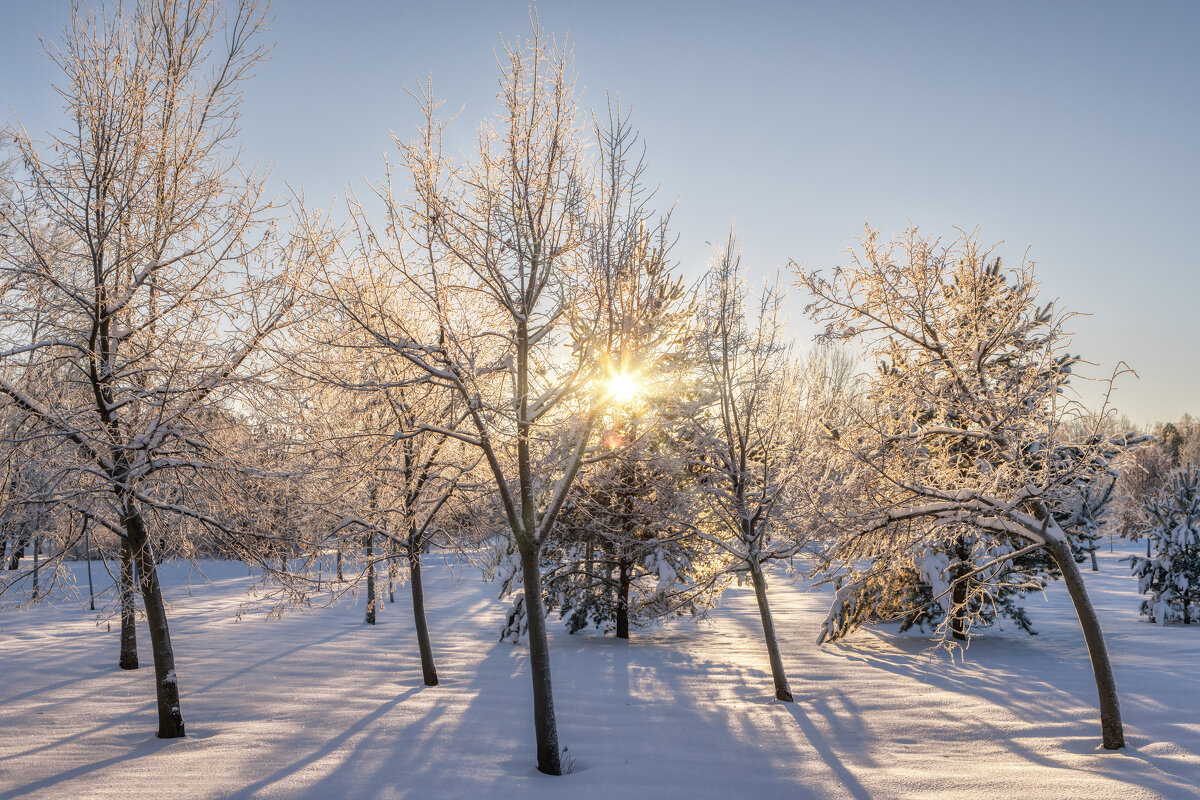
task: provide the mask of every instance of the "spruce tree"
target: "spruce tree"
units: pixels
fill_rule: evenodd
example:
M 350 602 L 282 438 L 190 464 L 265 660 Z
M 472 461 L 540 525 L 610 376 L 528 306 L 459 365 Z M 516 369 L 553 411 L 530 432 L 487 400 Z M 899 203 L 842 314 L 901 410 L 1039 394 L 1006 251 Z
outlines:
M 1190 464 L 1173 473 L 1163 493 L 1145 504 L 1145 510 L 1152 523 L 1148 533 L 1151 557 L 1135 556 L 1130 558 L 1133 575 L 1139 579 L 1139 593 L 1151 595 L 1141 603 L 1141 613 L 1159 624 L 1180 620 L 1185 624 L 1191 623 L 1200 599 L 1200 469 Z

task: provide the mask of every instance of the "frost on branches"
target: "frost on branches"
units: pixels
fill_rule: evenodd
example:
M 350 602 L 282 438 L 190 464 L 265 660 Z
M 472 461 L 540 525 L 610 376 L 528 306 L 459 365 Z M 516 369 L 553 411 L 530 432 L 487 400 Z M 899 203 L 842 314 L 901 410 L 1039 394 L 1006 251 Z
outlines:
M 613 453 L 613 457 L 600 463 L 579 482 L 566 504 L 546 552 L 545 600 L 548 607 L 559 610 L 571 633 L 592 625 L 610 630 L 619 638 L 629 638 L 630 626 L 639 627 L 660 619 L 690 613 L 701 613 L 715 602 L 719 580 L 712 568 L 712 546 L 692 533 L 689 521 L 695 512 L 693 495 L 673 434 L 677 433 L 668 421 L 633 444 Z
M 1134 556 L 1130 558 L 1132 571 L 1139 581 L 1139 593 L 1151 595 L 1141 603 L 1141 613 L 1160 625 L 1177 620 L 1190 625 L 1195 614 L 1194 608 L 1200 601 L 1200 470 L 1190 464 L 1172 474 L 1168 485 L 1162 495 L 1145 503 L 1145 512 L 1152 522 L 1147 534 L 1152 555 L 1148 557 Z
M 824 511 L 831 525 L 842 530 L 823 550 L 823 568 L 839 588 L 821 639 L 842 637 L 880 615 L 914 615 L 938 602 L 943 635 L 965 639 L 972 627 L 1003 611 L 1006 596 L 1039 586 L 1050 574 L 1048 560 L 1063 574 L 1084 631 L 1098 685 L 1105 748 L 1119 749 L 1123 743 L 1115 684 L 1099 624 L 1075 562 L 1075 545 L 1070 528 L 1094 519 L 1098 485 L 1111 483 L 1111 463 L 1128 439 L 1101 436 L 1104 412 L 1086 426 L 1087 415 L 1065 392 L 1078 357 L 1067 353 L 1066 315 L 1038 303 L 1032 262 L 1007 271 L 974 234 L 962 234 L 948 246 L 911 228 L 889 243 L 868 227 L 850 263 L 828 279 L 797 267 L 800 284 L 814 297 L 808 312 L 825 326 L 825 338 L 862 341 L 877 365 L 862 412 L 844 425 L 830 427 L 830 437 L 841 452 L 854 490 L 835 495 Z

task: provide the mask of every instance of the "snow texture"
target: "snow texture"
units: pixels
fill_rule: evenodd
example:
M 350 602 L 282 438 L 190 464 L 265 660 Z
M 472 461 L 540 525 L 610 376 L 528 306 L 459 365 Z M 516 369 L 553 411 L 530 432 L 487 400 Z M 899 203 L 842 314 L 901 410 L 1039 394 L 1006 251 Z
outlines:
M 1082 637 L 1061 583 L 1028 601 L 1040 635 L 990 628 L 961 656 L 926 651 L 929 638 L 888 628 L 862 631 L 835 645 L 812 646 L 832 597 L 776 576 L 771 589 L 780 643 L 797 703 L 775 702 L 753 592 L 732 589 L 707 624 L 673 623 L 635 632 L 629 643 L 588 633 L 571 636 L 553 619 L 550 633 L 560 737 L 574 761 L 574 772 L 558 779 L 536 773 L 526 647 L 496 641 L 509 604 L 470 570 L 427 569 L 427 606 L 442 685 L 424 688 L 410 609 L 405 603 L 383 604 L 377 626 L 363 625 L 361 608 L 344 605 L 269 621 L 260 613 L 234 619 L 251 581 L 241 564 L 205 564 L 213 583 L 191 585 L 181 568 L 163 567 L 188 737 L 181 740 L 157 740 L 152 668 L 125 672 L 116 667 L 120 636 L 77 605 L 0 611 L 0 798 L 605 798 L 1122 798 L 1196 798 L 1200 779 L 1200 673 L 1195 668 L 1200 625 L 1159 628 L 1138 617 L 1136 578 L 1104 547 L 1100 573 L 1084 572 L 1114 659 L 1130 746 L 1117 754 L 1100 750 L 1095 691 Z

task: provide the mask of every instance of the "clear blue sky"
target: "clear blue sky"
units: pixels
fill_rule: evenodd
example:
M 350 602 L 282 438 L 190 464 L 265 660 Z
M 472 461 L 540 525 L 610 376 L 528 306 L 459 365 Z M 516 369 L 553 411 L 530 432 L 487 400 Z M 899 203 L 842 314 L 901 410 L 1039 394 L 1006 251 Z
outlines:
M 1010 262 L 1030 248 L 1046 298 L 1092 316 L 1076 319 L 1074 351 L 1099 364 L 1090 373 L 1103 376 L 1121 359 L 1142 376 L 1120 381 L 1116 404 L 1139 423 L 1200 413 L 1200 160 L 1200 3 L 1016 2 L 822 3 L 542 1 L 538 10 L 545 28 L 572 41 L 586 104 L 602 108 L 606 91 L 618 92 L 647 140 L 651 172 L 664 206 L 676 202 L 677 258 L 689 273 L 697 275 L 709 253 L 706 242 L 723 239 L 732 216 L 745 236 L 745 256 L 758 274 L 768 275 L 791 258 L 813 267 L 834 267 L 867 220 L 893 234 L 910 219 L 931 233 L 979 225 Z M 407 137 L 417 123 L 414 104 L 402 91 L 432 73 L 438 94 L 464 110 L 453 147 L 469 149 L 474 124 L 492 111 L 497 71 L 493 53 L 502 39 L 527 31 L 525 2 L 276 1 L 273 56 L 247 88 L 243 138 L 247 158 L 275 163 L 274 181 L 304 188 L 311 201 L 323 202 L 379 176 L 391 129 Z M 55 38 L 67 16 L 68 3 L 0 0 L 0 119 L 16 111 L 34 132 L 54 121 L 53 75 L 34 34 Z M 805 340 L 813 329 L 797 318 L 796 329 Z

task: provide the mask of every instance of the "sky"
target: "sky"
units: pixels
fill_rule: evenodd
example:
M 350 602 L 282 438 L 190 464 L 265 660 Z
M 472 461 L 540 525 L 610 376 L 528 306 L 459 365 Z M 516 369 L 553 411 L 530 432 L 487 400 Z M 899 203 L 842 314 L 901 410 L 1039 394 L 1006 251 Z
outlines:
M 663 2 L 543 0 L 537 10 L 545 30 L 572 45 L 585 107 L 603 110 L 609 95 L 619 96 L 643 137 L 660 208 L 674 208 L 675 257 L 685 274 L 696 276 L 732 226 L 743 238 L 743 257 L 756 281 L 771 278 L 791 260 L 826 271 L 844 262 L 865 222 L 896 235 L 910 222 L 944 238 L 975 227 L 1009 264 L 1032 257 L 1045 299 L 1074 312 L 1072 352 L 1095 364 L 1083 374 L 1105 379 L 1121 361 L 1138 372 L 1119 379 L 1112 401 L 1137 424 L 1200 414 L 1200 253 L 1194 243 L 1200 224 L 1200 3 L 1018 2 Z M 272 166 L 272 190 L 302 189 L 310 203 L 327 204 L 382 177 L 384 153 L 395 155 L 390 132 L 409 139 L 419 121 L 417 106 L 405 91 L 431 77 L 448 110 L 462 110 L 446 141 L 452 150 L 470 150 L 474 126 L 494 112 L 500 45 L 528 32 L 528 3 L 278 0 L 272 8 L 274 53 L 245 88 L 242 137 L 245 160 Z M 21 120 L 32 134 L 57 124 L 56 72 L 42 56 L 37 34 L 55 39 L 67 19 L 69 3 L 0 0 L 0 121 Z M 797 290 L 791 304 L 794 328 L 804 347 L 814 333 Z M 1080 387 L 1088 404 L 1098 403 L 1100 385 Z

